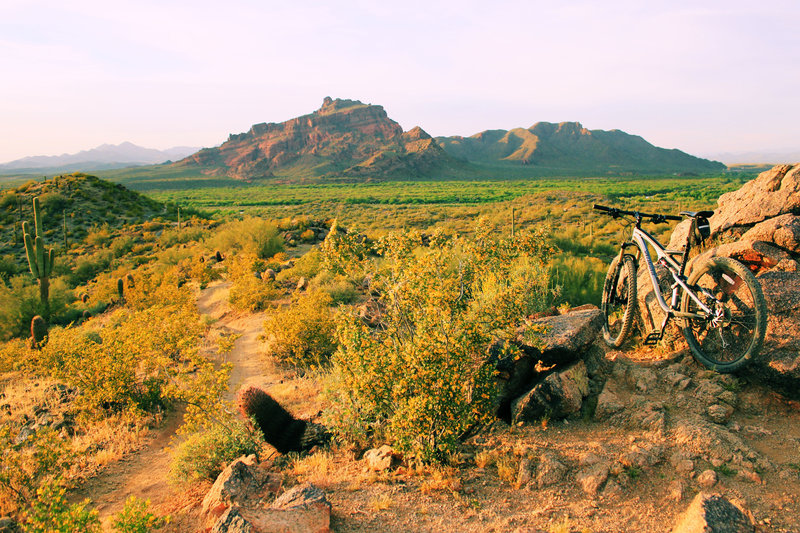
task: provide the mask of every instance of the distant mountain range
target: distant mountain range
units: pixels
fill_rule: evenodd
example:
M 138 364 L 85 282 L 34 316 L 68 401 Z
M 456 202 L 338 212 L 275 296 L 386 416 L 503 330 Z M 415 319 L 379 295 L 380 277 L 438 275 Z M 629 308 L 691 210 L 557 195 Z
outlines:
M 48 173 L 60 173 L 76 171 L 113 169 L 131 166 L 159 164 L 168 161 L 181 159 L 197 151 L 198 147 L 176 147 L 165 150 L 150 149 L 141 147 L 128 142 L 124 142 L 118 145 L 104 144 L 93 149 L 83 151 L 73 154 L 64 154 L 57 156 L 32 156 L 5 163 L 0 165 L 0 172 L 5 171 L 23 173 L 27 172 Z
M 284 122 L 255 124 L 246 132 L 232 135 L 218 147 L 200 149 L 180 147 L 164 151 L 142 148 L 129 143 L 114 146 L 108 145 L 71 155 L 30 157 L 0 165 L 0 172 L 34 172 L 47 173 L 117 169 L 113 172 L 116 180 L 148 180 L 169 175 L 180 176 L 203 175 L 218 184 L 220 180 L 267 180 L 284 183 L 312 182 L 338 180 L 359 181 L 404 179 L 523 178 L 543 176 L 593 176 L 635 174 L 697 174 L 722 172 L 726 167 L 721 163 L 693 156 L 678 150 L 655 147 L 641 137 L 618 130 L 589 130 L 576 122 L 551 123 L 539 122 L 528 128 L 484 131 L 468 137 L 432 137 L 418 126 L 406 131 L 388 115 L 382 106 L 326 97 L 317 111 Z
M 587 130 L 574 121 L 557 124 L 541 122 L 527 129 L 490 130 L 468 137 L 432 137 L 418 126 L 405 133 L 398 123 L 388 117 L 383 107 L 350 100 L 325 98 L 322 107 L 315 112 L 281 123 L 263 123 L 252 126 L 248 132 L 232 135 L 219 147 L 204 149 L 172 165 L 187 170 L 193 168 L 204 174 L 248 180 L 269 179 L 282 182 L 291 182 L 340 179 L 364 180 L 511 177 L 519 178 L 548 175 L 617 175 L 623 173 L 701 173 L 720 172 L 726 168 L 722 163 L 699 158 L 680 151 L 655 147 L 642 138 L 619 131 Z

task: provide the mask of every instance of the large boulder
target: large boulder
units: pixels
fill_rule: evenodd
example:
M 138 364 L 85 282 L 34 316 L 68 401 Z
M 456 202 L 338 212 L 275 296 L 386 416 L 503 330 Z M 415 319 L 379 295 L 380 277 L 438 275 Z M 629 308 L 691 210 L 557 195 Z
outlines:
M 680 517 L 672 533 L 694 533 L 715 532 L 738 533 L 751 533 L 755 531 L 755 527 L 747 512 L 732 503 L 724 497 L 718 494 L 707 495 L 700 492 L 695 498 L 685 512 Z
M 549 374 L 545 379 L 536 385 L 527 393 L 523 395 L 513 402 L 511 406 L 511 416 L 512 422 L 517 423 L 525 421 L 537 421 L 544 417 L 563 418 L 580 412 L 584 398 L 589 394 L 589 380 L 585 363 L 580 360 L 578 363 L 565 370 Z
M 547 377 L 554 367 L 556 371 L 564 369 L 582 359 L 595 341 L 602 326 L 602 315 L 596 306 L 585 306 L 560 315 L 542 317 L 531 320 L 527 325 L 519 329 L 515 342 L 521 353 L 518 357 L 500 356 L 501 342 L 489 348 L 490 353 L 494 353 L 499 358 L 495 361 L 501 391 L 497 412 L 498 416 L 507 420 L 511 418 L 511 404 L 522 395 L 528 395 L 535 384 Z
M 304 483 L 289 490 L 282 495 L 270 506 L 261 504 L 244 507 L 231 507 L 225 511 L 211 529 L 212 533 L 330 533 L 331 506 L 322 490 L 309 483 Z
M 526 326 L 520 330 L 518 338 L 522 351 L 547 365 L 572 363 L 580 358 L 588 347 L 594 343 L 602 326 L 602 314 L 596 306 L 587 305 L 570 311 L 565 314 L 534 319 Z M 533 332 L 533 343 L 531 339 L 530 332 Z
M 267 470 L 258 464 L 254 455 L 237 458 L 220 474 L 202 502 L 202 511 L 210 522 L 216 521 L 230 506 L 245 506 L 266 496 L 277 493 L 281 485 L 282 476 Z
M 800 337 L 797 330 L 800 325 L 800 272 L 768 271 L 758 276 L 767 303 L 768 315 L 767 332 L 764 344 L 754 369 L 762 378 L 775 385 L 788 394 L 794 396 L 800 395 Z
M 767 334 L 760 355 L 751 369 L 770 385 L 794 395 L 800 394 L 800 343 L 796 333 L 800 327 L 800 197 L 800 164 L 775 166 L 735 191 L 720 196 L 715 214 L 710 218 L 711 238 L 703 251 L 692 260 L 688 271 L 711 257 L 730 257 L 743 263 L 757 276 L 765 296 L 768 308 Z M 685 221 L 677 226 L 670 241 L 670 248 L 676 249 L 683 245 L 690 221 Z M 640 303 L 644 315 L 653 319 L 663 317 Z
M 763 172 L 755 179 L 747 183 L 738 190 L 722 195 L 718 201 L 718 207 L 710 221 L 711 237 L 726 232 L 745 231 L 759 222 L 785 214 L 800 212 L 800 164 L 793 165 L 778 165 L 767 171 Z

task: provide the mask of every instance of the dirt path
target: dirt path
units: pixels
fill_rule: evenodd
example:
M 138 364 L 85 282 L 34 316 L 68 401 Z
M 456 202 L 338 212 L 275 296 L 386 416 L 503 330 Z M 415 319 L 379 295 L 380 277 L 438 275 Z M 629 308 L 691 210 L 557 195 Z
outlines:
M 180 489 L 169 484 L 168 475 L 172 455 L 170 445 L 183 419 L 183 410 L 178 410 L 170 413 L 160 427 L 152 431 L 140 450 L 109 466 L 103 473 L 89 480 L 72 495 L 78 501 L 88 498 L 92 501 L 92 506 L 98 510 L 105 530 L 111 531 L 111 518 L 122 509 L 126 500 L 132 495 L 142 499 L 149 499 L 157 511 L 164 512 L 182 511 L 182 507 L 196 505 L 197 497 L 187 497 Z M 264 314 L 234 313 L 228 305 L 229 282 L 214 282 L 199 293 L 197 304 L 200 313 L 215 320 L 208 335 L 210 340 L 221 334 L 240 334 L 232 349 L 222 360 L 234 363 L 225 400 L 232 400 L 241 385 L 258 385 L 267 387 L 271 384 L 258 355 L 264 351 L 260 337 L 264 319 Z M 214 342 L 208 342 L 204 348 L 211 357 L 215 356 Z

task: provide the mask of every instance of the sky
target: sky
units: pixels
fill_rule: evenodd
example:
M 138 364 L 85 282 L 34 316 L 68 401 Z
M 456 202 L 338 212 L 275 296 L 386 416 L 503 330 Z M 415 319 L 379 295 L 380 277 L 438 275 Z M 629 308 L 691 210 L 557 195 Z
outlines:
M 696 155 L 748 151 L 800 150 L 800 3 L 796 0 L 631 0 L 425 1 L 191 0 L 0 0 L 0 162 L 36 155 L 55 155 L 129 141 L 144 147 L 214 146 L 260 122 L 280 122 L 318 110 L 325 96 L 381 105 L 406 131 L 418 125 L 432 135 L 471 135 L 484 130 L 529 127 L 538 121 L 578 121 L 590 129 L 620 129 L 664 148 L 677 148 Z

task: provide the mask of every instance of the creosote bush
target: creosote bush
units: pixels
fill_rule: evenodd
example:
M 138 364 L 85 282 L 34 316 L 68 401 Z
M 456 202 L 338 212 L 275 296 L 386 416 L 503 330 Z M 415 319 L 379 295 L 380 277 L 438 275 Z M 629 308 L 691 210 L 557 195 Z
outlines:
M 433 234 L 428 247 L 423 247 L 420 233 L 391 234 L 377 242 L 376 251 L 383 259 L 374 261 L 348 238 L 341 247 L 335 241 L 325 244 L 326 264 L 349 270 L 371 271 L 371 287 L 378 292 L 385 311 L 379 327 L 372 329 L 362 322 L 355 311 L 341 313 L 336 331 L 340 347 L 332 358 L 332 371 L 327 390 L 333 405 L 326 414 L 328 422 L 345 440 L 387 442 L 421 461 L 443 461 L 455 451 L 461 439 L 479 425 L 493 418 L 497 398 L 493 364 L 487 350 L 493 339 L 511 339 L 521 319 L 549 305 L 548 277 L 545 262 L 551 252 L 544 231 L 518 233 L 516 238 L 496 238 L 487 224 L 479 225 L 473 238 L 450 237 L 440 233 Z M 504 350 L 511 351 L 510 343 L 504 343 Z

